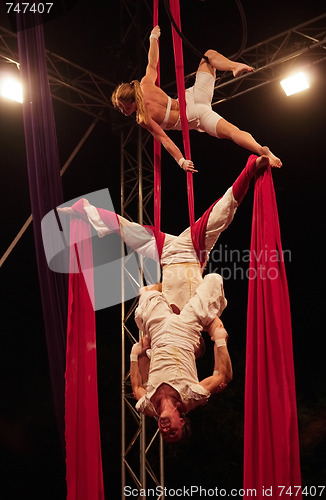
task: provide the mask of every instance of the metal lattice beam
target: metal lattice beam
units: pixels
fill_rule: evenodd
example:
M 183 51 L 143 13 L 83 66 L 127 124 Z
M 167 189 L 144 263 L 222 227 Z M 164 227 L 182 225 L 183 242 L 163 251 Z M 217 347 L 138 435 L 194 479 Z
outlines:
M 129 356 L 132 345 L 139 338 L 139 332 L 134 321 L 134 313 L 138 300 L 133 301 L 131 305 L 125 302 L 122 295 L 121 324 L 121 345 L 122 387 L 121 410 L 122 415 L 121 444 L 122 500 L 124 497 L 124 488 L 131 485 L 139 491 L 139 498 L 146 498 L 141 492 L 157 486 L 164 486 L 164 470 L 163 441 L 158 431 L 156 422 L 138 413 L 134 408 L 135 402 L 132 392 L 129 369 Z M 121 146 L 121 215 L 130 220 L 137 221 L 141 224 L 153 225 L 149 213 L 148 206 L 153 196 L 153 171 L 154 173 L 151 136 L 135 124 L 126 128 L 121 120 L 121 130 L 120 134 Z M 147 60 L 148 40 L 151 27 L 152 11 L 152 1 L 122 0 L 121 5 L 121 45 L 128 48 L 128 55 L 131 61 L 129 74 L 125 76 L 127 82 L 143 74 L 142 62 Z M 124 290 L 125 272 L 122 268 L 122 290 Z M 157 282 L 159 279 L 160 267 L 157 268 Z M 157 500 L 164 498 L 160 495 Z
M 245 49 L 237 60 L 255 68 L 254 72 L 245 74 L 235 79 L 228 73 L 223 74 L 216 79 L 213 101 L 214 106 L 245 94 L 268 84 L 283 77 L 296 66 L 303 67 L 320 63 L 326 60 L 326 13 L 315 18 Z M 175 80 L 164 86 L 165 91 L 170 92 L 175 90 Z M 195 74 L 194 72 L 185 76 L 186 86 L 190 86 Z M 234 56 L 229 56 L 231 60 Z
M 96 117 L 100 116 L 102 120 L 108 121 L 109 117 L 108 111 L 112 106 L 110 98 L 116 84 L 72 62 L 50 51 L 46 51 L 47 67 L 51 94 L 52 98 L 64 103 L 89 115 Z M 16 34 L 0 26 L 0 60 L 17 65 L 19 68 L 19 62 L 17 46 L 17 38 Z
M 255 45 L 245 49 L 238 60 L 256 68 L 254 72 L 245 74 L 236 79 L 226 78 L 226 75 L 222 75 L 216 82 L 213 102 L 213 106 L 244 94 L 284 77 L 296 67 L 303 67 L 320 63 L 326 60 L 326 13 Z
M 252 73 L 247 73 L 236 79 L 229 78 L 225 73 L 217 79 L 214 93 L 213 106 L 242 95 L 268 84 L 282 77 L 296 65 L 306 66 L 320 63 L 326 60 L 326 13 L 290 29 L 244 50 L 239 60 L 257 69 Z M 112 108 L 110 97 L 116 84 L 51 52 L 47 51 L 48 70 L 51 93 L 53 98 L 93 116 L 97 116 L 101 113 L 101 120 L 108 120 L 108 113 L 104 112 Z M 17 38 L 14 33 L 0 26 L 0 59 L 13 63 L 18 65 Z M 124 46 L 129 43 L 137 27 L 136 17 L 132 17 L 134 10 L 134 1 L 123 1 L 125 13 L 130 25 L 126 23 L 121 42 Z M 139 43 L 142 50 L 146 51 L 146 40 L 143 36 Z M 131 78 L 138 76 L 137 65 L 134 64 Z M 194 72 L 185 76 L 186 84 L 193 78 Z M 176 85 L 174 81 L 163 87 L 167 90 Z M 144 10 L 148 9 L 148 4 L 144 1 Z

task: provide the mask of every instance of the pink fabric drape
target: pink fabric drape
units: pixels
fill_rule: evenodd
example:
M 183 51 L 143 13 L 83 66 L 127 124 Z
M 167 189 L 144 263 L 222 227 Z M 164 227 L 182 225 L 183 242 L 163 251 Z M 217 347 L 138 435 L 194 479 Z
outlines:
M 207 257 L 207 253 L 205 245 L 207 223 L 210 214 L 215 205 L 219 200 L 215 201 L 195 223 L 191 228 L 192 240 L 195 251 L 202 267 L 206 264 Z M 239 205 L 240 205 L 249 187 L 251 179 L 253 178 L 256 172 L 255 168 L 255 164 L 257 157 L 256 155 L 250 155 L 245 167 L 237 178 L 232 187 L 234 196 Z
M 68 280 L 66 275 L 51 271 L 46 260 L 43 243 L 41 224 L 43 219 L 50 211 L 63 202 L 62 182 L 60 176 L 60 161 L 58 149 L 54 114 L 52 104 L 50 88 L 47 70 L 47 59 L 41 14 L 28 9 L 18 9 L 17 16 L 17 37 L 21 80 L 24 84 L 24 101 L 22 105 L 27 167 L 30 198 L 33 220 L 33 230 L 36 261 L 37 265 L 50 373 L 54 405 L 62 451 L 64 451 L 64 395 L 65 387 L 64 378 L 65 368 Z M 39 1 L 32 4 L 38 6 Z
M 182 40 L 175 30 L 173 26 L 171 26 L 172 30 L 173 43 L 174 49 L 175 67 L 180 113 L 185 157 L 189 161 L 191 158 L 190 141 L 188 123 L 186 113 L 185 88 Z M 195 221 L 194 208 L 193 173 L 187 172 L 187 182 L 188 204 L 190 226 L 193 226 Z M 181 31 L 181 25 L 179 1 L 174 0 L 170 0 L 170 7 L 171 13 L 179 30 Z
M 71 217 L 71 242 L 79 241 L 79 235 L 83 238 L 80 243 L 74 244 L 71 250 L 70 263 L 68 313 L 66 367 L 66 406 L 65 419 L 67 500 L 104 500 L 104 493 L 102 467 L 97 385 L 97 368 L 95 314 L 92 304 L 94 300 L 94 291 L 88 282 L 88 288 L 81 269 L 93 269 L 93 260 L 91 240 L 91 230 L 89 224 L 79 217 Z
M 180 109 L 180 114 L 185 154 L 186 159 L 191 159 L 189 131 L 186 115 L 184 71 L 183 59 L 182 40 L 176 32 L 173 26 L 171 26 L 173 39 L 177 85 Z M 156 232 L 160 230 L 161 224 L 161 144 L 154 138 L 154 223 Z M 193 182 L 192 174 L 187 172 L 187 189 L 190 227 L 194 224 L 195 220 L 194 211 L 194 205 Z M 170 10 L 180 30 L 181 28 L 179 1 L 170 0 Z M 159 0 L 153 0 L 153 28 L 158 24 L 158 8 Z M 156 84 L 160 86 L 160 69 L 158 63 L 157 70 L 158 74 Z
M 154 224 L 156 231 L 159 231 L 161 226 L 161 144 L 158 140 L 154 138 Z M 158 26 L 158 8 L 159 0 L 153 0 L 153 27 Z M 158 62 L 157 69 L 157 78 L 156 85 L 160 87 L 160 66 Z
M 297 416 L 290 307 L 285 267 L 283 259 L 277 208 L 270 166 L 256 181 L 255 186 L 251 244 L 251 267 L 249 277 L 245 398 L 244 453 L 244 489 L 254 488 L 257 492 L 256 498 L 264 499 L 268 494 L 274 498 L 279 497 L 281 485 L 287 488 L 301 485 Z M 299 490 L 291 490 L 297 493 L 296 499 L 301 497 Z

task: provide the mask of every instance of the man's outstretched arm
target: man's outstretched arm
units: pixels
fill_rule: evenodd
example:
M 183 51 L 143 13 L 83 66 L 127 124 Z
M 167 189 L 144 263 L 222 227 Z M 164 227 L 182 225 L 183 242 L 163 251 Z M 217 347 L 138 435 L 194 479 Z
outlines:
M 232 372 L 232 366 L 230 357 L 226 346 L 221 346 L 217 348 L 215 343 L 214 348 L 214 356 L 215 362 L 213 375 L 202 380 L 200 384 L 212 394 L 220 392 L 226 388 L 228 383 L 232 380 L 233 373 Z
M 217 393 L 222 391 L 232 379 L 233 374 L 231 360 L 228 351 L 226 342 L 228 335 L 220 318 L 218 316 L 205 328 L 214 343 L 214 374 L 199 383 L 212 393 Z
M 149 360 L 146 354 L 146 350 L 149 346 L 143 347 L 140 341 L 133 345 L 130 356 L 130 378 L 133 392 L 134 396 L 137 401 L 146 394 L 146 390 L 143 384 L 147 381 L 148 372 L 149 364 Z

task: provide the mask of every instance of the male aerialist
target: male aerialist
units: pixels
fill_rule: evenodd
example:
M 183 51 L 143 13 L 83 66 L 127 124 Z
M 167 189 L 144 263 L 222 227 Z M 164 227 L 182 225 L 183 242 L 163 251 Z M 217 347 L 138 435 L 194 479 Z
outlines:
M 182 439 L 185 422 L 183 415 L 198 406 L 206 403 L 211 394 L 222 391 L 232 378 L 232 367 L 226 343 L 227 333 L 219 317 L 226 305 L 221 275 L 213 273 L 207 275 L 197 289 L 194 295 L 178 314 L 173 312 L 157 285 L 141 288 L 139 304 L 135 312 L 135 319 L 138 327 L 144 334 L 144 340 L 135 344 L 131 351 L 130 377 L 134 396 L 138 401 L 136 405 L 137 410 L 146 415 L 157 418 L 160 431 L 165 441 L 174 442 Z M 195 353 L 204 328 L 214 342 L 214 370 L 211 376 L 199 382 L 196 368 Z M 150 362 L 145 353 L 150 345 Z M 148 368 L 148 379 L 146 372 Z
M 257 157 L 251 154 L 246 165 L 236 180 L 220 199 L 215 202 L 192 227 L 189 227 L 177 236 L 157 231 L 154 227 L 144 226 L 129 221 L 123 217 L 107 210 L 94 207 L 84 198 L 75 203 L 72 207 L 58 208 L 59 211 L 73 215 L 80 215 L 90 222 L 100 237 L 104 236 L 113 232 L 119 233 L 126 244 L 140 254 L 160 262 L 162 269 L 162 291 L 169 304 L 173 304 L 177 309 L 181 310 L 191 297 L 202 280 L 202 274 L 209 257 L 210 252 L 220 235 L 229 225 L 232 221 L 237 208 L 240 204 L 248 189 L 251 179 L 262 171 L 270 162 L 267 156 Z

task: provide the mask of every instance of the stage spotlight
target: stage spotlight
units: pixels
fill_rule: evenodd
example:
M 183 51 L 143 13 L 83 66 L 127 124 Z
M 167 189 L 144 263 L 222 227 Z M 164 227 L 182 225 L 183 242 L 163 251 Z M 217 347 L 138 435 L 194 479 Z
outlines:
M 309 88 L 309 82 L 307 77 L 305 73 L 301 72 L 299 72 L 281 81 L 281 85 L 283 88 L 287 96 L 289 96 L 295 93 L 297 93 L 308 88 Z
M 21 103 L 23 102 L 23 98 L 22 87 L 19 81 L 18 80 L 11 77 L 5 77 L 0 80 L 0 94 L 4 97 L 18 102 Z

